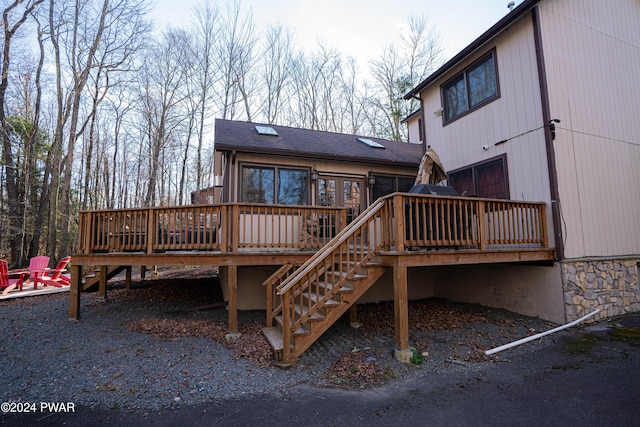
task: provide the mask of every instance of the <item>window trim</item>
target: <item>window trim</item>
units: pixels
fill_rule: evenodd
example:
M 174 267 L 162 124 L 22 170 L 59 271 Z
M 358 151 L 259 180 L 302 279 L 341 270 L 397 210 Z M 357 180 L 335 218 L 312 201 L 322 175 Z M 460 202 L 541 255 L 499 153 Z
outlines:
M 456 74 L 440 86 L 441 103 L 443 110 L 442 118 L 443 126 L 445 126 L 467 115 L 500 98 L 501 98 L 499 76 L 499 70 L 496 52 L 496 48 L 494 47 L 488 52 Z M 462 75 L 463 81 L 464 79 L 467 105 L 470 105 L 468 82 L 467 74 L 473 70 L 490 57 L 493 57 L 496 88 L 496 94 L 467 109 L 461 113 L 448 119 L 446 117 L 446 102 L 445 89 L 453 82 L 459 80 Z
M 279 171 L 282 169 L 287 170 L 304 171 L 307 177 L 306 190 L 306 204 L 302 205 L 286 205 L 289 206 L 307 206 L 311 205 L 311 188 L 310 181 L 311 167 L 303 167 L 287 165 L 266 164 L 249 162 L 239 162 L 239 168 L 238 191 L 237 200 L 241 203 L 251 203 L 245 201 L 243 196 L 244 194 L 244 187 L 243 172 L 245 167 L 252 168 L 269 169 L 274 171 L 274 187 L 273 191 L 274 199 L 274 203 L 263 203 L 268 204 L 278 205 Z
M 477 195 L 477 182 L 475 170 L 479 168 L 498 161 L 502 161 L 502 167 L 505 180 L 504 184 L 506 197 L 504 200 L 510 200 L 509 175 L 508 171 L 507 154 L 502 154 L 497 156 L 460 168 L 453 170 L 448 173 L 448 181 L 450 181 L 450 176 L 453 174 L 459 173 L 464 171 L 471 170 L 473 183 L 474 191 Z M 476 195 L 471 197 L 482 197 Z

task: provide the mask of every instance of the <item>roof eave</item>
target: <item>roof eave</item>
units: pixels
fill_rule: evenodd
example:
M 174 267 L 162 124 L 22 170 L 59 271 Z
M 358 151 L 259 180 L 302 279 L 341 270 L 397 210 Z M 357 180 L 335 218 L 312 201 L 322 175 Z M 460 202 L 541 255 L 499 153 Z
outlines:
M 504 30 L 517 20 L 522 16 L 530 11 L 541 0 L 525 0 L 517 7 L 509 13 L 456 55 L 428 77 L 420 83 L 404 96 L 404 100 L 408 100 L 420 93 L 424 89 L 454 66 Z
M 389 160 L 370 158 L 347 156 L 329 155 L 318 153 L 308 153 L 308 156 L 301 152 L 294 152 L 286 150 L 279 150 L 249 147 L 243 147 L 221 144 L 217 144 L 215 150 L 221 152 L 230 152 L 268 155 L 313 160 L 322 160 L 346 162 L 357 162 L 362 164 L 377 165 L 392 165 L 402 167 L 415 167 L 419 165 L 420 159 L 414 162 Z

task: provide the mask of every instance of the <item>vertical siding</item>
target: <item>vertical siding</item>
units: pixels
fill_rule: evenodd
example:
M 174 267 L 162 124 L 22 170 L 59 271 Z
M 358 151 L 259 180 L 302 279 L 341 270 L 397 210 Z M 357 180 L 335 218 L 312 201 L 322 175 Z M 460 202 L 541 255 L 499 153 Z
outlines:
M 561 120 L 554 145 L 556 156 L 562 214 L 565 222 L 564 236 L 566 241 L 565 256 L 569 258 L 591 256 L 616 256 L 640 253 L 640 175 L 639 171 L 640 159 L 640 80 L 637 76 L 640 65 L 640 3 L 636 0 L 618 0 L 614 2 L 605 2 L 598 0 L 554 0 L 540 3 L 540 12 L 546 69 L 549 86 L 551 114 Z

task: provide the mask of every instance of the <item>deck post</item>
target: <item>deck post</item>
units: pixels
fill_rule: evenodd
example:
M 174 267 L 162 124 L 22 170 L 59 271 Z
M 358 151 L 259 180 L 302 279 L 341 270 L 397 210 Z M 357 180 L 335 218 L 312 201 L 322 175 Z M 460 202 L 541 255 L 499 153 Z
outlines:
M 357 329 L 362 326 L 361 325 L 358 321 L 357 310 L 357 304 L 354 303 L 349 309 L 349 322 L 351 327 L 355 329 Z
M 231 239 L 231 249 L 232 253 L 238 253 L 239 242 L 240 238 L 240 207 L 236 204 L 231 205 L 231 219 L 232 217 L 231 226 L 231 232 L 229 235 Z
M 237 265 L 231 265 L 227 267 L 227 287 L 228 309 L 228 333 L 226 337 L 228 342 L 234 342 L 239 336 L 238 328 L 237 305 Z
M 407 350 L 409 347 L 408 332 L 408 303 L 407 280 L 407 266 L 394 266 L 393 269 L 394 293 L 394 316 L 395 338 L 395 343 L 398 350 Z
M 127 266 L 126 269 L 125 286 L 127 290 L 131 290 L 132 269 L 132 266 Z
M 153 247 L 155 239 L 154 232 L 157 229 L 156 218 L 153 214 L 154 210 L 150 207 L 147 211 L 147 219 L 146 242 L 146 253 L 149 254 L 153 253 Z
M 102 265 L 101 267 L 100 265 L 99 280 L 99 286 L 97 300 L 100 301 L 106 301 L 106 290 L 107 278 L 108 266 L 104 265 Z
M 71 271 L 71 279 L 69 293 L 68 320 L 79 320 L 80 316 L 80 288 L 82 277 L 82 266 L 80 265 L 72 264 L 70 269 Z
M 395 240 L 396 252 L 400 253 L 405 251 L 405 228 L 406 226 L 404 222 L 404 205 L 403 200 L 404 200 L 402 195 L 395 195 L 392 200 L 393 202 L 393 215 L 395 223 L 394 225 L 395 233 Z
M 478 246 L 481 251 L 485 251 L 487 243 L 487 234 L 485 217 L 485 213 L 486 207 L 484 201 L 480 200 L 477 206 L 478 230 Z

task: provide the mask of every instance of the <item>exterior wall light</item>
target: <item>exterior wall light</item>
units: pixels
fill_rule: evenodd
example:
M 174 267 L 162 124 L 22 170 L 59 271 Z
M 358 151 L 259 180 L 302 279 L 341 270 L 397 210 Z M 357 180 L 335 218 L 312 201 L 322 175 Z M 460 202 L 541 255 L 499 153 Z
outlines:
M 367 178 L 367 185 L 371 187 L 375 185 L 376 181 L 375 175 L 374 177 L 372 171 L 369 171 Z
M 311 174 L 310 175 L 311 181 L 315 182 L 318 180 L 319 176 L 319 174 L 316 168 L 316 165 L 313 165 Z

